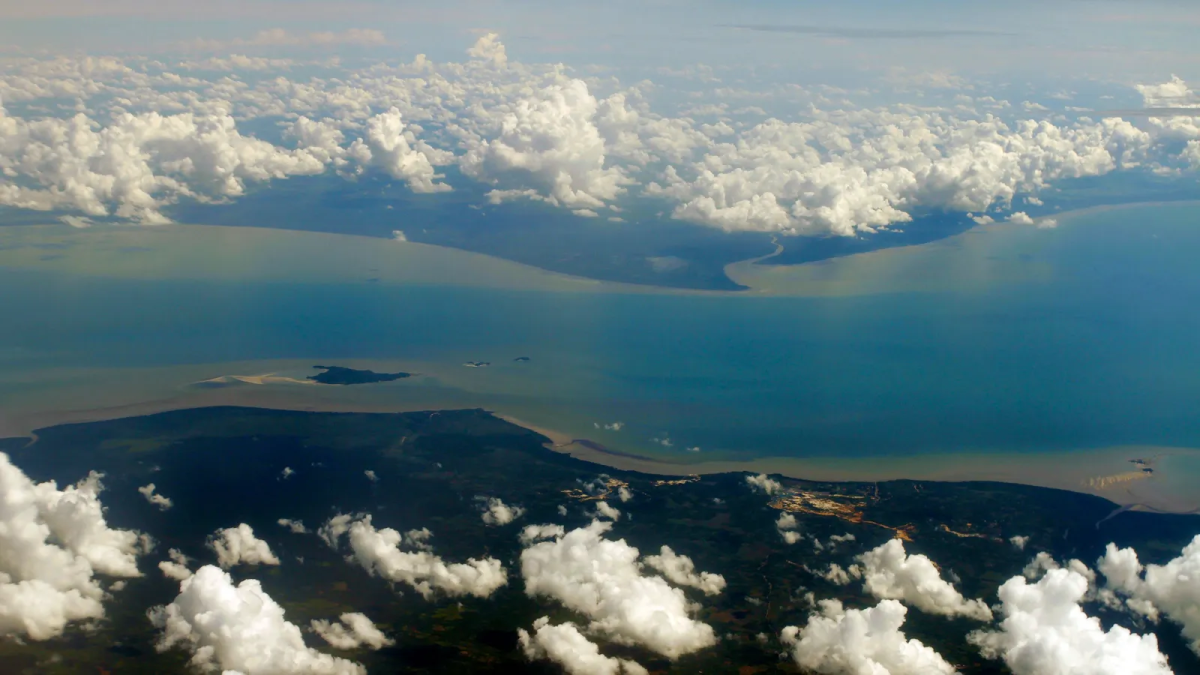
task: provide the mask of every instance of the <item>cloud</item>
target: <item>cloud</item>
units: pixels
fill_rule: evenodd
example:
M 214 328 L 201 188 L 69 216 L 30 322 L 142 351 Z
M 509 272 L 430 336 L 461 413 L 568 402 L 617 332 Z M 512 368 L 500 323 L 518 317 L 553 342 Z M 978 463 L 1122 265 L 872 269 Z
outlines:
M 782 491 L 783 487 L 779 482 L 770 478 L 765 474 L 759 474 L 757 475 L 749 475 L 745 477 L 746 482 L 753 490 L 761 492 L 768 495 L 773 495 Z
M 1008 222 L 1019 225 L 1031 225 L 1035 222 L 1031 217 L 1024 212 L 1014 212 L 1009 217 Z
M 279 565 L 280 561 L 271 551 L 268 544 L 256 537 L 252 528 L 248 524 L 242 523 L 235 527 L 219 530 L 208 538 L 206 545 L 216 553 L 219 566 L 225 570 L 239 564 L 258 565 Z
M 1010 538 L 1009 541 L 1017 550 L 1024 550 L 1030 539 L 1030 537 L 1017 535 Z
M 723 591 L 726 585 L 724 577 L 718 574 L 706 572 L 696 573 L 694 563 L 688 556 L 676 554 L 669 546 L 663 545 L 658 555 L 645 556 L 644 562 L 647 566 L 660 572 L 669 581 L 678 586 L 685 586 L 695 588 L 703 592 L 707 595 L 716 595 Z
M 1106 588 L 1127 597 L 1125 604 L 1134 611 L 1156 621 L 1160 614 L 1179 624 L 1193 651 L 1200 655 L 1200 534 L 1182 550 L 1182 554 L 1163 565 L 1141 565 L 1135 550 L 1131 548 L 1121 549 L 1110 543 L 1103 556 L 1096 565 L 1106 579 Z
M 288 528 L 292 533 L 299 534 L 306 534 L 310 531 L 305 526 L 302 521 L 283 518 L 279 518 L 277 522 L 278 525 Z
M 891 29 L 857 28 L 808 25 L 762 24 L 734 25 L 734 28 L 759 32 L 768 32 L 798 34 L 848 39 L 930 39 L 960 37 L 989 37 L 1014 36 L 1010 33 L 984 30 L 960 29 Z
M 184 554 L 178 549 L 173 548 L 168 551 L 169 560 L 160 562 L 158 566 L 164 576 L 179 581 L 181 581 L 192 576 L 192 572 L 188 566 L 191 561 L 189 557 Z
M 179 594 L 171 604 L 151 609 L 147 614 L 154 626 L 162 631 L 156 647 L 160 652 L 180 647 L 192 652 L 191 665 L 206 670 L 236 671 L 245 675 L 365 675 L 366 669 L 354 662 L 319 652 L 306 646 L 300 628 L 286 620 L 284 610 L 264 592 L 258 580 L 246 580 L 235 586 L 229 574 L 214 566 L 208 565 L 201 568 L 192 576 L 181 581 Z
M 596 517 L 601 517 L 608 518 L 614 521 L 620 520 L 621 515 L 621 511 L 612 506 L 606 501 L 601 500 L 596 502 L 595 503 L 596 512 L 595 513 Z
M 78 483 L 59 490 L 55 482 L 33 483 L 4 453 L 0 453 L 0 547 L 0 635 L 15 635 L 43 641 L 61 634 L 69 623 L 102 618 L 104 592 L 95 574 L 129 578 L 140 576 L 135 558 L 148 548 L 148 538 L 133 531 L 111 529 L 106 522 L 99 498 L 102 474 L 94 472 Z
M 527 546 L 532 543 L 540 540 L 560 537 L 565 534 L 565 527 L 555 524 L 545 524 L 543 525 L 529 525 L 524 528 L 519 536 L 519 540 L 523 546 Z
M 496 202 L 515 196 L 534 197 L 572 209 L 597 209 L 623 193 L 629 180 L 620 168 L 605 165 L 605 143 L 593 120 L 598 104 L 583 81 L 577 79 L 539 89 L 512 103 L 498 121 L 498 134 L 489 139 L 479 137 L 466 141 L 467 151 L 458 162 L 465 174 L 480 181 L 495 185 L 517 181 L 533 184 L 534 193 L 525 188 L 517 192 L 499 190 L 490 196 Z
M 375 529 L 370 515 L 351 516 L 338 515 L 328 521 L 318 534 L 336 550 L 343 535 L 347 535 L 352 559 L 371 574 L 392 582 L 404 583 L 412 587 L 428 600 L 439 593 L 451 596 L 473 595 L 477 597 L 488 597 L 507 582 L 507 574 L 500 561 L 493 558 L 470 559 L 465 563 L 446 563 L 429 550 L 405 551 L 399 547 L 406 542 L 412 547 L 412 532 L 408 541 L 397 531 L 391 528 Z M 421 542 L 426 537 L 417 537 Z
M 523 629 L 518 629 L 519 642 L 526 657 L 532 660 L 547 659 L 562 666 L 567 675 L 648 675 L 648 671 L 637 663 L 629 660 L 607 657 L 601 654 L 597 645 L 586 638 L 573 623 L 568 622 L 557 625 L 549 625 L 549 617 L 542 617 L 533 623 L 534 634 L 531 634 Z
M 173 505 L 172 500 L 160 494 L 155 494 L 156 487 L 154 483 L 149 484 L 138 488 L 138 490 L 149 503 L 157 506 L 160 510 L 164 511 L 170 509 Z
M 287 150 L 258 139 L 241 135 L 229 114 L 199 116 L 188 113 L 166 116 L 155 113 L 118 115 L 105 127 L 81 114 L 68 119 L 44 119 L 32 121 L 7 116 L 0 107 L 0 174 L 25 176 L 25 184 L 0 184 L 0 204 L 35 210 L 77 210 L 89 216 L 110 216 L 152 224 L 169 222 L 160 209 L 184 197 L 206 201 L 219 201 L 244 194 L 246 182 L 263 182 L 288 176 L 321 174 L 326 168 L 320 160 L 303 150 Z
M 804 537 L 798 531 L 794 531 L 798 529 L 798 522 L 793 514 L 786 512 L 782 512 L 776 522 L 776 527 L 782 539 L 789 545 L 799 542 Z
M 1057 569 L 1049 571 L 1037 584 L 1030 585 L 1023 576 L 1013 577 L 999 588 L 1003 617 L 999 631 L 977 631 L 967 637 L 989 658 L 1002 658 L 1015 675 L 1054 675 L 1067 672 L 1084 672 L 1096 675 L 1167 675 L 1172 672 L 1160 652 L 1154 635 L 1139 636 L 1120 626 L 1114 626 L 1105 633 L 1098 619 L 1086 615 L 1079 604 L 1089 589 L 1088 579 L 1074 570 Z
M 622 540 L 611 541 L 602 536 L 612 528 L 611 522 L 595 521 L 588 526 L 572 530 L 549 541 L 534 543 L 521 553 L 521 570 L 528 596 L 555 599 L 569 609 L 587 616 L 591 621 L 586 630 L 622 644 L 640 645 L 672 659 L 715 644 L 716 638 L 712 627 L 691 619 L 690 614 L 694 607 L 680 590 L 672 587 L 661 576 L 643 576 L 638 564 L 639 551 Z
M 980 620 L 992 620 L 991 609 L 981 600 L 967 600 L 949 583 L 942 579 L 938 569 L 928 557 L 920 554 L 908 555 L 901 539 L 892 539 L 884 544 L 857 557 L 856 571 L 852 575 L 863 579 L 865 591 L 878 598 L 901 600 L 926 612 L 948 616 L 963 616 Z
M 364 474 L 370 482 L 378 482 L 379 479 L 375 471 L 371 470 L 365 470 Z
M 444 159 L 441 154 L 425 145 L 417 143 L 415 135 L 410 131 L 406 131 L 401 112 L 393 106 L 389 111 L 371 118 L 367 123 L 366 139 L 357 139 L 349 148 L 347 155 L 363 165 L 381 169 L 394 178 L 405 181 L 414 193 L 430 193 L 451 191 L 450 185 L 434 182 L 439 176 L 435 173 L 433 162 Z
M 496 68 L 505 68 L 508 60 L 505 46 L 501 42 L 497 33 L 492 32 L 481 36 L 472 47 L 467 50 L 467 54 L 475 61 L 487 63 Z
M 915 639 L 907 639 L 901 629 L 908 609 L 895 600 L 883 600 L 874 607 L 861 610 L 845 610 L 838 600 L 824 600 L 819 603 L 821 612 L 812 616 L 803 628 L 789 626 L 782 631 L 781 640 L 789 647 L 794 660 L 801 668 L 825 675 L 948 675 L 957 671 L 933 650 Z
M 362 613 L 344 613 L 339 617 L 341 622 L 331 622 L 324 620 L 313 620 L 310 625 L 311 629 L 337 650 L 350 650 L 365 647 L 376 650 L 396 643 L 376 627 L 374 623 Z
M 493 526 L 507 525 L 524 514 L 524 509 L 519 506 L 506 505 L 501 499 L 494 497 L 477 497 L 476 499 L 483 502 L 482 520 L 486 525 Z

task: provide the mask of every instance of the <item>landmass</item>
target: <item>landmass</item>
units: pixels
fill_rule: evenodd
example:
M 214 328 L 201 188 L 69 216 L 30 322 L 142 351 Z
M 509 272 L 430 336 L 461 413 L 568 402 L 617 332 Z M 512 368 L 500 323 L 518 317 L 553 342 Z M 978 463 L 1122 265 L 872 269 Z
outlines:
M 360 370 L 336 366 L 314 365 L 315 369 L 325 371 L 307 378 L 320 384 L 335 385 L 355 385 L 394 381 L 411 377 L 411 373 L 404 372 L 392 373 L 377 373 L 370 370 Z
M 0 451 L 31 476 L 69 486 L 95 470 L 105 473 L 102 497 L 110 526 L 141 529 L 158 541 L 156 552 L 138 561 L 143 574 L 105 600 L 106 618 L 47 641 L 0 641 L 3 672 L 189 673 L 187 652 L 177 649 L 160 652 L 145 610 L 174 600 L 180 586 L 155 568 L 172 547 L 206 565 L 214 560 L 204 541 L 215 530 L 246 522 L 283 560 L 278 567 L 237 567 L 234 580 L 257 579 L 297 626 L 362 611 L 397 643 L 389 648 L 347 654 L 375 673 L 558 673 L 524 657 L 516 631 L 549 614 L 560 620 L 587 621 L 552 602 L 527 595 L 520 577 L 520 529 L 528 524 L 557 523 L 569 529 L 589 524 L 603 501 L 622 512 L 611 534 L 649 556 L 665 545 L 695 561 L 696 568 L 723 575 L 728 585 L 719 595 L 688 594 L 699 606 L 694 618 L 712 626 L 719 638 L 714 646 L 671 660 L 643 649 L 600 640 L 603 651 L 636 660 L 653 673 L 798 673 L 777 639 L 784 625 L 804 625 L 812 609 L 804 597 L 835 598 L 854 608 L 875 604 L 859 582 L 841 586 L 819 572 L 900 536 L 911 553 L 928 554 L 966 597 L 994 603 L 999 583 L 1021 572 L 1038 551 L 1092 563 L 1110 542 L 1137 548 L 1146 564 L 1172 559 L 1200 529 L 1200 517 L 1121 511 L 1110 500 L 1079 493 L 1004 483 L 900 481 L 834 483 L 773 477 L 773 495 L 751 489 L 745 471 L 669 478 L 601 466 L 554 450 L 554 439 L 478 410 L 396 413 L 319 413 L 217 406 L 38 429 L 36 439 L 0 439 Z M 276 523 L 282 517 L 316 529 L 335 513 L 370 513 L 378 526 L 404 532 L 429 527 L 435 552 L 456 562 L 486 555 L 500 560 L 509 571 L 508 583 L 489 598 L 400 595 L 386 581 L 352 565 L 314 534 L 297 533 Z M 965 636 L 981 624 L 910 610 L 904 632 L 938 651 L 964 675 L 1006 674 L 1002 663 L 984 658 Z M 1177 625 L 1164 620 L 1138 630 L 1155 633 L 1175 672 L 1200 672 L 1200 660 L 1188 650 Z M 496 496 L 524 511 L 510 526 L 489 526 L 480 518 L 478 496 Z M 175 505 L 165 512 L 153 507 L 137 489 L 151 482 Z M 782 536 L 775 523 L 784 510 L 796 520 L 791 544 Z M 330 652 L 311 632 L 304 633 L 309 645 Z
M 482 361 L 468 361 L 463 363 L 463 367 L 480 368 L 488 367 L 492 364 L 490 362 Z

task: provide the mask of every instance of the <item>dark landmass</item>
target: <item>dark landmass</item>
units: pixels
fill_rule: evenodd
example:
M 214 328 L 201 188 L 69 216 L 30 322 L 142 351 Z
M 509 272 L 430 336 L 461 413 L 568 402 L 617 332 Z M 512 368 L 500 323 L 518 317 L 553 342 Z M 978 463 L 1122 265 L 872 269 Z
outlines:
M 391 238 L 401 217 L 407 240 L 482 253 L 562 273 L 608 281 L 705 290 L 743 290 L 723 273 L 725 265 L 766 255 L 774 249 L 769 233 L 727 232 L 670 218 L 671 204 L 651 197 L 623 199 L 620 221 L 575 216 L 567 210 L 538 203 L 520 202 L 489 206 L 484 195 L 490 188 L 463 177 L 452 167 L 446 167 L 446 181 L 456 188 L 452 193 L 414 194 L 401 184 L 381 175 L 369 175 L 351 183 L 338 176 L 299 177 L 250 188 L 250 193 L 229 204 L 182 203 L 168 210 L 175 221 L 236 226 L 271 227 Z M 1035 218 L 1086 207 L 1144 201 L 1168 201 L 1200 198 L 1200 184 L 1195 179 L 1155 175 L 1148 171 L 1124 171 L 1116 174 L 1060 181 L 1042 197 L 1047 202 L 1039 207 L 1018 198 L 1013 206 Z M 921 244 L 953 236 L 975 225 L 964 213 L 913 213 L 914 221 L 855 237 L 780 237 L 784 252 L 763 262 L 768 265 L 800 264 L 888 248 Z M 24 222 L 29 212 L 0 208 L 0 224 Z M 46 222 L 45 215 L 34 213 L 39 222 Z
M 857 583 L 840 587 L 802 569 L 849 564 L 854 556 L 903 533 L 910 553 L 927 553 L 967 596 L 995 602 L 998 584 L 1020 572 L 1037 551 L 1093 563 L 1108 542 L 1136 547 L 1144 563 L 1161 563 L 1175 556 L 1200 529 L 1200 517 L 1122 512 L 1107 500 L 1076 493 L 1000 483 L 885 482 L 836 484 L 779 479 L 786 493 L 770 498 L 747 489 L 742 473 L 671 479 L 603 468 L 547 449 L 546 438 L 477 410 L 387 414 L 310 413 L 219 407 L 41 429 L 35 444 L 24 438 L 0 440 L 0 448 L 33 479 L 73 483 L 92 470 L 103 471 L 106 517 L 113 527 L 141 529 L 159 541 L 156 551 L 138 562 L 144 573 L 106 602 L 107 618 L 89 631 L 75 625 L 63 637 L 44 642 L 0 641 L 0 671 L 7 673 L 188 673 L 187 652 L 157 652 L 145 609 L 172 601 L 179 588 L 154 568 L 169 548 L 179 548 L 199 565 L 214 562 L 204 538 L 217 529 L 247 522 L 284 562 L 277 568 L 236 567 L 234 579 L 256 578 L 298 626 L 351 611 L 364 612 L 398 643 L 381 651 L 338 653 L 363 662 L 371 673 L 557 673 L 546 663 L 529 663 L 517 647 L 516 630 L 547 614 L 557 621 L 581 619 L 555 603 L 527 597 L 520 578 L 518 530 L 525 523 L 558 523 L 572 529 L 589 523 L 592 506 L 580 483 L 605 475 L 628 484 L 633 500 L 612 503 L 626 513 L 610 534 L 652 554 L 665 544 L 695 560 L 697 569 L 724 574 L 727 590 L 713 597 L 687 592 L 702 608 L 697 615 L 722 637 L 716 646 L 671 662 L 642 649 L 602 643 L 604 653 L 636 659 L 654 673 L 799 673 L 795 666 L 779 657 L 778 632 L 787 625 L 804 625 L 810 610 L 801 598 L 807 592 L 858 607 L 876 604 Z M 435 552 L 451 562 L 492 555 L 509 568 L 509 584 L 490 598 L 429 599 L 371 576 L 312 535 L 296 535 L 275 524 L 278 518 L 299 519 L 313 529 L 336 513 L 372 513 L 377 527 L 432 529 Z M 904 631 L 934 648 L 967 675 L 1008 672 L 1000 663 L 983 659 L 964 637 L 981 624 L 910 610 Z M 1144 628 L 1155 632 L 1176 673 L 1200 672 L 1200 662 L 1186 647 L 1177 624 L 1165 621 Z M 774 528 L 781 508 L 793 511 L 803 533 L 824 540 L 850 532 L 856 539 L 818 553 L 809 543 L 786 545 Z M 494 496 L 527 509 L 524 517 L 508 527 L 486 527 L 480 518 L 475 496 Z M 169 512 L 154 509 L 135 489 L 150 482 L 175 503 Z M 1107 624 L 1122 617 L 1091 602 L 1086 609 Z M 1024 552 L 1006 542 L 1015 534 L 1031 538 Z M 318 650 L 335 651 L 307 631 L 304 638 Z M 376 473 L 375 484 L 364 479 L 366 469 Z M 284 466 L 295 472 L 281 480 Z
M 403 372 L 393 373 L 378 373 L 368 370 L 358 370 L 344 367 L 316 365 L 313 368 L 325 371 L 307 378 L 322 384 L 335 385 L 354 385 L 393 381 L 411 377 L 410 373 Z
M 530 357 L 521 356 L 523 357 L 518 357 L 514 359 L 514 362 L 521 363 L 529 362 L 531 361 Z
M 491 364 L 490 362 L 482 361 L 468 361 L 463 363 L 464 367 L 479 368 L 489 367 Z

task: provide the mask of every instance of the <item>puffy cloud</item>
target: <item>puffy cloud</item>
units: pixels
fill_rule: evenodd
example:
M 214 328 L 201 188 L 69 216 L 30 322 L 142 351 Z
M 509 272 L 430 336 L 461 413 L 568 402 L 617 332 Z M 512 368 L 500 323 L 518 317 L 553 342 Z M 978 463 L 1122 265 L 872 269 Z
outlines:
M 895 600 L 882 600 L 877 606 L 861 610 L 845 610 L 838 600 L 822 600 L 819 613 L 812 616 L 803 628 L 789 626 L 782 631 L 781 639 L 790 649 L 792 657 L 801 668 L 826 675 L 948 675 L 955 672 L 954 668 L 932 649 L 915 639 L 907 639 L 901 630 L 908 609 Z
M 647 675 L 648 671 L 637 663 L 629 660 L 607 657 L 601 654 L 597 645 L 586 638 L 573 623 L 568 622 L 557 625 L 549 625 L 549 617 L 542 617 L 533 624 L 534 634 L 518 628 L 519 640 L 523 651 L 529 659 L 547 659 L 560 665 L 568 675 Z
M 538 540 L 560 537 L 566 532 L 563 526 L 555 524 L 545 524 L 543 525 L 529 525 L 524 528 L 519 536 L 519 540 L 522 545 L 526 546 Z
M 1063 673 L 1086 673 L 1098 675 L 1167 675 L 1172 672 L 1158 647 L 1155 635 L 1138 636 L 1118 625 L 1104 631 L 1098 619 L 1087 616 L 1079 604 L 1089 589 L 1089 579 L 1072 570 L 1054 568 L 1033 586 L 1022 576 L 1011 578 L 999 590 L 1003 617 L 999 631 L 977 631 L 968 637 L 989 658 L 1002 658 L 1015 675 L 1059 675 Z
M 156 646 L 159 652 L 182 646 L 192 652 L 191 665 L 204 670 L 236 671 L 245 675 L 365 675 L 366 669 L 354 662 L 319 652 L 306 646 L 300 628 L 286 620 L 284 610 L 264 591 L 257 580 L 246 580 L 235 586 L 229 574 L 214 566 L 209 565 L 201 568 L 193 575 L 181 581 L 179 594 L 171 604 L 151 609 L 148 614 L 152 623 L 163 632 Z
M 160 562 L 158 566 L 164 576 L 175 580 L 181 581 L 193 575 L 188 566 L 191 559 L 178 549 L 173 548 L 168 551 L 169 560 Z
M 804 537 L 799 532 L 795 531 L 798 527 L 798 522 L 793 514 L 786 512 L 782 512 L 776 522 L 776 527 L 782 539 L 789 545 L 799 542 Z M 819 550 L 821 546 L 820 542 L 813 540 Z
M 103 592 L 96 574 L 120 577 L 139 577 L 135 558 L 148 547 L 148 539 L 136 532 L 109 528 L 99 498 L 102 475 L 94 472 L 78 483 L 59 490 L 55 482 L 33 483 L 4 453 L 0 453 L 0 620 L 0 635 L 18 635 L 42 641 L 61 634 L 68 623 L 104 617 Z
M 485 62 L 497 68 L 504 68 L 507 64 L 507 57 L 506 48 L 499 39 L 498 34 L 491 32 L 480 37 L 472 47 L 467 50 L 467 54 L 475 61 Z
M 595 503 L 597 517 L 601 517 L 608 518 L 614 521 L 620 520 L 621 512 L 606 501 L 601 500 Z
M 527 181 L 536 187 L 537 192 L 505 192 L 493 192 L 492 199 L 498 201 L 510 196 L 533 196 L 573 209 L 599 209 L 623 192 L 629 180 L 619 167 L 605 166 L 605 143 L 593 121 L 598 104 L 582 80 L 571 80 L 565 83 L 549 85 L 512 104 L 500 120 L 498 133 L 491 139 L 474 139 L 467 142 L 468 151 L 460 160 L 460 166 L 467 175 L 484 182 L 495 184 Z
M 864 589 L 877 598 L 901 600 L 926 612 L 950 616 L 964 616 L 980 620 L 991 620 L 992 616 L 990 609 L 982 600 L 967 600 L 949 583 L 942 579 L 938 569 L 928 557 L 920 554 L 908 555 L 901 539 L 892 539 L 884 544 L 859 556 L 856 576 L 861 576 L 864 582 Z
M 718 144 L 689 167 L 667 167 L 661 184 L 649 184 L 648 192 L 677 200 L 674 217 L 724 229 L 851 236 L 910 221 L 913 208 L 984 212 L 994 204 L 1008 205 L 1019 193 L 1035 193 L 1056 179 L 1098 175 L 1143 161 L 1152 142 L 1150 134 L 1116 118 L 1061 128 L 1048 122 L 1020 121 L 1011 126 L 992 116 L 965 119 L 924 112 L 899 110 L 814 111 L 818 119 L 808 122 L 767 121 L 741 134 L 736 143 Z
M 1030 537 L 1021 535 L 1010 537 L 1009 542 L 1018 550 L 1024 550 L 1029 541 Z
M 159 509 L 164 511 L 170 509 L 173 505 L 172 500 L 160 494 L 155 493 L 156 487 L 154 483 L 149 484 L 138 488 L 138 490 L 150 504 L 156 505 Z
M 44 119 L 32 121 L 7 116 L 0 107 L 0 174 L 24 177 L 25 183 L 0 184 L 0 204 L 38 210 L 79 210 L 89 216 L 110 216 L 149 223 L 169 222 L 159 209 L 184 197 L 212 202 L 244 194 L 246 181 L 261 182 L 289 176 L 318 174 L 326 170 L 321 160 L 302 150 L 287 150 L 239 133 L 233 118 L 227 115 L 196 116 L 190 113 L 166 116 L 155 113 L 118 115 L 105 127 L 80 114 L 68 119 Z
M 1035 222 L 1031 217 L 1024 212 L 1015 212 L 1010 215 L 1008 222 L 1019 225 L 1031 225 Z
M 389 638 L 367 617 L 361 613 L 344 613 L 339 617 L 341 622 L 331 622 L 323 620 L 312 620 L 311 629 L 336 649 L 349 650 L 364 647 L 375 650 L 392 645 L 395 641 Z
M 639 551 L 622 540 L 611 541 L 602 536 L 612 528 L 612 522 L 595 521 L 588 526 L 569 531 L 551 541 L 542 541 L 529 546 L 521 553 L 521 569 L 528 596 L 554 598 L 568 608 L 590 618 L 589 632 L 600 634 L 620 643 L 641 645 L 667 657 L 673 658 L 713 645 L 716 639 L 711 627 L 692 619 L 689 615 L 693 607 L 679 589 L 671 587 L 661 576 L 643 576 L 638 564 Z
M 371 470 L 365 470 L 364 474 L 370 482 L 378 482 L 379 479 L 375 471 Z
M 418 193 L 444 192 L 453 189 L 447 184 L 434 182 L 437 176 L 432 162 L 440 157 L 437 151 L 422 144 L 418 146 L 414 133 L 406 131 L 400 110 L 394 107 L 388 111 L 372 118 L 367 123 L 366 139 L 356 139 L 346 154 L 363 165 L 379 168 L 398 180 L 404 180 L 412 191 Z
M 446 563 L 429 550 L 405 551 L 399 548 L 406 538 L 392 528 L 375 529 L 370 515 L 355 517 L 339 514 L 326 523 L 318 533 L 332 546 L 337 548 L 343 535 L 347 535 L 352 559 L 370 573 L 392 582 L 402 582 L 412 587 L 427 599 L 439 592 L 452 596 L 472 595 L 486 598 L 507 582 L 507 574 L 500 561 L 493 558 L 470 559 L 465 563 Z
M 706 572 L 696 573 L 694 563 L 688 556 L 676 554 L 669 546 L 663 545 L 658 555 L 646 556 L 644 560 L 645 564 L 663 574 L 666 579 L 678 586 L 686 586 L 698 589 L 709 595 L 717 595 L 726 587 L 726 581 L 722 575 Z
M 490 526 L 502 526 L 510 523 L 524 514 L 524 509 L 519 506 L 506 505 L 501 499 L 494 497 L 477 497 L 483 504 L 482 519 L 484 523 Z
M 754 490 L 759 491 L 768 495 L 773 495 L 782 491 L 783 487 L 779 482 L 770 478 L 765 474 L 759 474 L 757 475 L 748 475 L 745 479 L 747 484 Z
M 206 545 L 217 554 L 219 566 L 225 570 L 239 564 L 259 565 L 279 565 L 280 561 L 272 552 L 266 542 L 257 538 L 249 524 L 241 523 L 236 527 L 219 530 L 209 537 Z
M 278 525 L 288 528 L 292 533 L 299 534 L 305 534 L 309 532 L 308 528 L 304 525 L 302 521 L 283 518 L 279 518 L 277 522 Z
M 1181 555 L 1162 565 L 1141 565 L 1136 552 L 1131 548 L 1120 549 L 1112 544 L 1108 545 L 1105 555 L 1098 561 L 1097 566 L 1106 579 L 1106 587 L 1127 597 L 1126 603 L 1129 608 L 1156 621 L 1160 614 L 1181 625 L 1192 650 L 1200 655 L 1200 534 L 1183 549 Z

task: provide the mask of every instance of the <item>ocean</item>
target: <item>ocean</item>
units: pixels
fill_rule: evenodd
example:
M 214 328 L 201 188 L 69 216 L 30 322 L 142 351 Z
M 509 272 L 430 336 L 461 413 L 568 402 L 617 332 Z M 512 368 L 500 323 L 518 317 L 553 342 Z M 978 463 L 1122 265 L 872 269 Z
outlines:
M 730 274 L 756 289 L 742 294 L 656 291 L 573 279 L 471 254 L 363 237 L 197 226 L 71 230 L 62 226 L 0 228 L 0 316 L 0 417 L 11 431 L 28 422 L 159 400 L 210 401 L 221 393 L 191 385 L 209 377 L 274 373 L 304 379 L 314 364 L 406 369 L 419 376 L 394 383 L 344 388 L 271 384 L 242 395 L 318 408 L 486 407 L 626 453 L 670 463 L 750 463 L 768 458 L 837 467 L 841 477 L 991 477 L 981 466 L 1016 465 L 1013 476 L 1046 472 L 1050 456 L 1067 478 L 1052 484 L 1124 475 L 1138 452 L 1153 453 L 1155 477 L 1114 481 L 1099 492 L 1117 501 L 1150 501 L 1164 489 L 1172 495 L 1163 508 L 1200 507 L 1200 414 L 1200 265 L 1200 205 L 1178 204 L 1107 210 L 1064 217 L 1053 230 L 998 223 L 933 243 L 790 267 L 736 268 Z M 491 362 L 487 368 L 465 368 L 466 361 Z M 1091 468 L 1089 452 L 1109 463 Z

